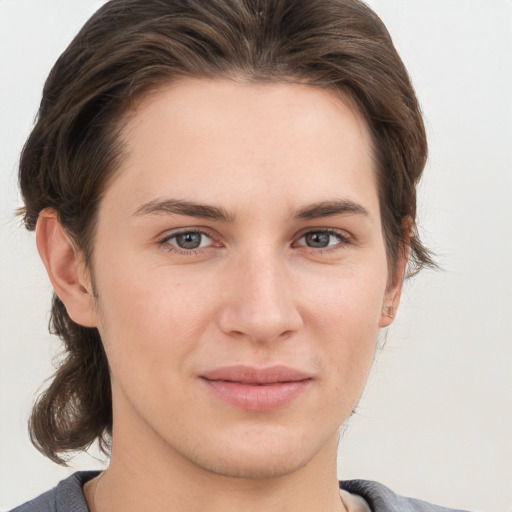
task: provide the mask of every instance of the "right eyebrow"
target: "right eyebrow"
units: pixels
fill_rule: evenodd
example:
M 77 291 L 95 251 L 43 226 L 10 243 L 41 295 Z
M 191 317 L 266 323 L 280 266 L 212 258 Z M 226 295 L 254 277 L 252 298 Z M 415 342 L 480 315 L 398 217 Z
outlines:
M 220 207 L 175 199 L 167 198 L 162 199 L 156 199 L 145 203 L 136 209 L 133 215 L 138 216 L 152 214 L 172 214 L 230 222 L 233 222 L 235 216 Z

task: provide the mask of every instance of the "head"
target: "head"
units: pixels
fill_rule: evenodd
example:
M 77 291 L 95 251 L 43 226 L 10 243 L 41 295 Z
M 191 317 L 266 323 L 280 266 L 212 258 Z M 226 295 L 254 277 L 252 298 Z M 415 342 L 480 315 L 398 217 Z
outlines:
M 182 0 L 170 1 L 114 0 L 104 5 L 86 24 L 56 63 L 45 85 L 37 123 L 24 148 L 20 164 L 20 183 L 25 204 L 24 215 L 26 227 L 33 230 L 41 218 L 55 216 L 74 250 L 98 314 L 102 317 L 102 288 L 95 271 L 101 215 L 108 210 L 109 192 L 122 181 L 124 169 L 129 165 L 134 142 L 131 137 L 140 127 L 137 115 L 182 99 L 197 86 L 197 98 L 203 99 L 205 90 L 222 105 L 229 87 L 234 87 L 234 102 L 238 91 L 274 91 L 273 97 L 284 103 L 282 91 L 297 90 L 295 106 L 314 97 L 335 99 L 352 113 L 364 132 L 371 163 L 386 261 L 386 290 L 390 290 L 402 281 L 405 260 L 413 272 L 432 262 L 416 231 L 416 187 L 426 161 L 426 139 L 420 111 L 409 77 L 381 20 L 364 4 L 356 0 L 295 1 L 287 0 Z M 35 404 L 31 421 L 31 436 L 37 447 L 53 460 L 61 461 L 65 452 L 83 449 L 98 439 L 107 448 L 112 430 L 111 375 L 104 345 L 95 321 L 73 321 L 64 302 L 56 293 L 53 298 L 51 328 L 65 343 L 65 357 L 48 389 Z

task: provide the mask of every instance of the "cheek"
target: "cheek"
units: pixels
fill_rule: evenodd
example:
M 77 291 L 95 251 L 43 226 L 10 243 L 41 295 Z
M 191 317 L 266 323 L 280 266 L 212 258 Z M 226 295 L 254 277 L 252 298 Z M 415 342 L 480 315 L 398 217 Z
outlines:
M 206 293 L 204 288 L 179 277 L 164 268 L 159 269 L 120 262 L 116 268 L 102 276 L 98 276 L 98 286 L 100 318 L 100 331 L 114 377 L 121 372 L 125 375 L 137 375 L 147 371 L 154 376 L 155 384 L 159 381 L 162 373 L 166 374 L 166 380 L 171 374 L 168 367 L 183 368 L 183 363 L 195 348 L 211 315 L 211 293 Z
M 386 287 L 387 272 L 384 258 L 381 262 L 377 261 L 372 265 L 348 264 L 335 270 L 331 269 L 323 274 L 317 274 L 313 280 L 304 275 L 301 288 L 305 293 L 304 299 L 306 306 L 314 315 L 312 319 L 321 327 L 339 332 L 352 333 L 354 339 L 359 339 L 369 333 L 377 331 L 382 310 Z
M 317 280 L 315 289 L 311 288 L 307 301 L 309 305 L 309 324 L 319 342 L 318 346 L 321 351 L 322 365 L 329 369 L 329 378 L 336 383 L 336 393 L 346 394 L 350 396 L 359 396 L 365 383 L 373 361 L 379 329 L 379 322 L 386 285 L 385 280 L 386 274 L 381 272 L 357 273 L 345 273 L 337 279 L 332 278 L 324 282 Z

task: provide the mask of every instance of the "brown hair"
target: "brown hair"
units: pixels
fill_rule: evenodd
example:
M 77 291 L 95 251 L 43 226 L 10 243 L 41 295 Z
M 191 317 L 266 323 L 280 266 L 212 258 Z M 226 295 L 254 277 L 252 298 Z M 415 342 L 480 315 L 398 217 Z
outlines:
M 55 208 L 61 222 L 90 263 L 99 202 L 123 155 L 118 140 L 122 117 L 145 91 L 180 77 L 220 77 L 250 81 L 300 82 L 328 88 L 342 93 L 352 101 L 366 119 L 373 137 L 383 229 L 391 270 L 404 246 L 410 246 L 410 263 L 414 271 L 434 263 L 416 234 L 416 186 L 426 162 L 427 146 L 422 118 L 409 77 L 380 18 L 359 0 L 112 0 L 95 13 L 56 62 L 45 84 L 37 122 L 23 149 L 20 165 L 20 183 L 25 205 L 23 211 L 26 228 L 34 229 L 41 209 Z M 104 450 L 108 450 L 112 426 L 112 411 L 109 369 L 98 330 L 74 324 L 60 300 L 54 293 L 50 329 L 64 341 L 65 355 L 50 385 L 34 405 L 30 423 L 31 439 L 39 450 L 56 462 L 64 463 L 63 453 L 86 448 L 97 439 Z M 404 240 L 404 219 L 408 219 L 413 234 L 410 241 Z

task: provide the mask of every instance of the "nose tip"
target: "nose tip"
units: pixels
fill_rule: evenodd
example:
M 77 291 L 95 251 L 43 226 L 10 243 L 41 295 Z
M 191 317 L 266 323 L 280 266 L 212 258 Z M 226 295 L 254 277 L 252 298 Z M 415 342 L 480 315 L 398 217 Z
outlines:
M 301 328 L 302 318 L 298 307 L 297 298 L 293 292 L 292 280 L 280 262 L 273 262 L 266 258 L 264 263 L 244 265 L 226 288 L 226 298 L 220 313 L 219 322 L 221 330 L 231 336 L 247 338 L 254 342 L 263 343 L 284 339 Z

